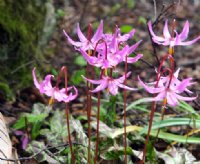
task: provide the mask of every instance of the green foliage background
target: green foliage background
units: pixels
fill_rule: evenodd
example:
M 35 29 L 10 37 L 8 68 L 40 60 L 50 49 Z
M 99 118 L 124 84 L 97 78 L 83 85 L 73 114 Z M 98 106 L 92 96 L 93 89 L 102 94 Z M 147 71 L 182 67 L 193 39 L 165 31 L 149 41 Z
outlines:
M 34 59 L 40 60 L 41 56 L 40 50 L 38 45 L 39 37 L 41 34 L 44 22 L 45 13 L 45 9 L 44 5 L 40 5 L 46 1 L 40 3 L 35 0 L 19 0 L 15 1 L 11 0 L 0 0 L 0 71 L 1 69 L 0 78 L 0 91 L 4 94 L 7 99 L 12 97 L 13 90 L 23 86 L 27 86 L 32 81 L 30 64 L 36 60 Z

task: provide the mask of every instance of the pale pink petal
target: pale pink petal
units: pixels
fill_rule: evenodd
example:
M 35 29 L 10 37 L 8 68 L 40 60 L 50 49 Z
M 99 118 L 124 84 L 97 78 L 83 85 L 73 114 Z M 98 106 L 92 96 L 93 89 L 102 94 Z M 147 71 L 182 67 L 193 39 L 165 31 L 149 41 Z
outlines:
M 192 101 L 196 99 L 197 97 L 198 96 L 194 97 L 184 97 L 177 94 L 176 93 L 176 98 L 180 100 L 187 101 Z
M 119 87 L 125 89 L 133 91 L 139 90 L 136 88 L 132 88 L 127 86 L 123 84 L 118 84 Z
M 40 85 L 36 77 L 36 76 L 35 72 L 36 68 L 33 68 L 32 73 L 33 78 L 34 82 L 34 86 L 35 85 L 37 89 L 40 89 Z
M 160 44 L 162 44 L 169 45 L 169 41 L 162 37 L 154 36 L 152 39 L 155 43 Z
M 200 36 L 198 37 L 197 38 L 190 41 L 182 42 L 181 41 L 178 45 L 184 46 L 187 45 L 191 45 L 199 40 L 200 40 Z
M 153 39 L 152 37 L 153 41 L 159 44 L 162 44 L 159 42 L 164 42 L 165 40 L 165 38 L 156 36 L 154 32 L 153 33 L 152 24 L 150 20 L 148 23 L 148 26 L 150 33 L 153 37 Z
M 67 38 L 69 42 L 73 45 L 77 47 L 81 47 L 82 45 L 82 43 L 81 42 L 77 42 L 73 41 L 65 31 L 66 30 L 63 30 L 64 34 Z
M 101 82 L 101 84 L 93 90 L 90 92 L 95 93 L 105 89 L 108 85 L 108 79 L 103 79 Z
M 85 37 L 80 29 L 79 22 L 77 25 L 77 34 L 81 42 L 87 42 L 87 38 Z
M 57 100 L 59 102 L 64 101 L 64 98 L 67 97 L 66 93 L 64 93 L 58 92 L 60 91 L 55 89 L 54 91 L 53 98 Z
M 124 42 L 133 37 L 134 33 L 135 33 L 135 29 L 132 29 L 128 34 L 124 34 L 124 35 L 120 37 L 120 41 L 123 41 Z
M 182 31 L 179 35 L 180 40 L 182 41 L 186 39 L 187 39 L 189 31 L 189 23 L 187 20 L 185 23 Z
M 180 72 L 180 68 L 178 68 L 174 74 L 174 77 L 177 78 L 178 78 L 179 72 Z
M 129 72 L 120 77 L 121 78 L 115 79 L 115 83 L 116 82 L 119 84 L 124 82 L 126 77 L 127 78 L 130 76 L 131 72 L 129 70 Z
M 127 57 L 127 63 L 132 63 L 136 62 L 141 58 L 143 57 L 143 54 L 138 54 L 134 57 Z
M 166 96 L 166 91 L 165 90 L 161 92 L 160 92 L 157 96 L 153 98 L 155 102 L 156 101 L 160 101 L 164 100 L 164 99 Z
M 90 56 L 86 53 L 87 52 L 81 49 L 79 50 L 83 56 L 90 65 L 93 65 L 98 66 L 98 61 L 99 62 L 101 61 L 97 58 L 92 56 Z M 101 63 L 99 63 L 100 67 L 101 65 Z
M 165 23 L 163 30 L 163 34 L 165 38 L 170 39 L 171 37 L 170 32 L 169 34 L 168 24 L 168 20 L 166 20 Z
M 187 87 L 193 85 L 191 84 L 195 84 L 190 82 L 192 79 L 193 78 L 186 78 L 188 79 L 184 79 L 181 83 L 180 81 L 179 85 L 176 87 L 177 93 L 180 93 L 184 91 Z
M 167 98 L 166 96 L 167 100 L 167 103 L 172 106 L 176 106 L 178 103 L 178 101 L 175 93 L 171 92 L 173 93 L 170 92 L 167 92 Z
M 78 96 L 78 92 L 77 88 L 73 86 L 73 88 L 75 92 L 74 94 L 70 93 L 67 97 L 67 98 L 64 99 L 64 102 L 68 102 L 73 100 Z
M 100 24 L 94 35 L 91 40 L 92 42 L 96 42 L 100 40 L 102 38 L 103 34 L 103 19 L 102 21 L 101 19 Z
M 144 87 L 144 89 L 148 92 L 153 94 L 154 93 L 158 93 L 164 90 L 164 87 L 156 88 L 147 86 L 144 82 L 143 84 L 143 80 L 142 82 L 141 80 L 138 75 L 139 84 Z
M 110 80 L 112 81 L 109 81 L 108 86 L 109 92 L 113 95 L 117 95 L 118 91 L 118 87 L 115 83 L 114 80 Z
M 82 75 L 82 79 L 83 78 L 93 84 L 101 84 L 104 80 L 105 79 L 97 80 L 92 80 L 87 78 Z
M 129 54 L 133 53 L 138 46 L 142 41 L 141 39 L 140 41 L 139 41 L 135 44 L 130 47 L 128 53 Z

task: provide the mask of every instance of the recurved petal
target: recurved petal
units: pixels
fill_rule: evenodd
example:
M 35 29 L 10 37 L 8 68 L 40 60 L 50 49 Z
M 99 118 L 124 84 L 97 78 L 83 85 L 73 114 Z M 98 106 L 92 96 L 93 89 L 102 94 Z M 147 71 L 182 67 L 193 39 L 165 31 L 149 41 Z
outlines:
M 179 35 L 180 40 L 183 41 L 186 39 L 187 39 L 189 31 L 189 21 L 186 21 L 185 23 L 182 31 Z
M 95 93 L 105 89 L 108 85 L 108 79 L 102 79 L 100 85 L 98 86 L 93 90 L 90 92 Z
M 135 50 L 142 41 L 141 39 L 140 41 L 139 41 L 135 44 L 130 47 L 128 51 L 128 54 L 130 54 L 135 51 Z
M 180 100 L 187 101 L 192 101 L 196 99 L 197 97 L 198 96 L 194 97 L 186 97 L 176 94 L 176 98 Z
M 200 40 L 200 36 L 198 36 L 198 37 L 190 41 L 182 42 L 181 41 L 178 45 L 184 46 L 188 45 L 192 45 L 193 44 L 199 40 Z
M 143 54 L 138 54 L 134 57 L 127 57 L 127 63 L 132 63 L 136 62 L 141 58 L 143 57 Z
M 54 99 L 55 99 L 59 102 L 64 101 L 64 100 L 67 96 L 66 93 L 61 92 L 58 90 L 54 90 L 53 95 L 52 95 Z
M 103 36 L 103 20 L 101 20 L 97 30 L 96 31 L 94 35 L 91 40 L 93 41 L 91 42 L 99 41 Z
M 127 86 L 123 84 L 118 84 L 119 87 L 124 89 L 134 91 L 139 90 L 136 88 L 132 88 Z
M 120 41 L 124 42 L 133 37 L 134 33 L 135 33 L 135 29 L 132 29 L 130 32 L 121 36 L 120 35 L 119 41 Z
M 66 99 L 63 100 L 66 102 L 68 102 L 73 100 L 78 96 L 78 92 L 77 88 L 73 86 L 74 92 L 74 94 L 72 94 L 72 92 L 68 95 Z
M 148 23 L 148 25 L 149 31 L 152 36 L 153 41 L 157 43 L 158 44 L 162 44 L 159 42 L 164 42 L 165 40 L 165 38 L 157 36 L 156 36 L 154 32 L 153 33 L 152 24 L 150 20 Z
M 40 89 L 40 84 L 37 79 L 36 76 L 35 72 L 36 68 L 33 68 L 32 73 L 33 78 L 34 82 L 34 86 L 35 85 L 37 89 Z
M 93 84 L 101 84 L 104 80 L 105 79 L 95 80 L 89 79 L 85 77 L 82 75 L 81 74 L 82 78 L 83 78 Z
M 101 61 L 97 58 L 92 56 L 90 56 L 85 52 L 87 51 L 85 51 L 81 49 L 79 50 L 87 62 L 91 65 L 99 64 L 97 63 Z
M 77 47 L 81 47 L 82 45 L 82 43 L 80 42 L 76 42 L 69 37 L 69 35 L 64 31 L 66 30 L 63 30 L 64 34 L 67 38 L 69 42 L 73 45 Z
M 180 68 L 178 68 L 174 74 L 174 77 L 177 78 L 178 78 L 179 72 L 180 72 Z
M 176 88 L 176 89 L 178 92 L 176 93 L 180 93 L 184 91 L 184 89 L 185 91 L 187 87 L 193 85 L 191 84 L 195 84 L 190 82 L 192 79 L 193 78 L 188 78 L 186 79 L 185 79 L 181 82 L 179 84 Z
M 153 31 L 152 24 L 150 20 L 148 23 L 148 27 L 151 35 L 154 37 L 156 36 L 154 32 Z
M 165 23 L 163 30 L 163 34 L 165 38 L 170 39 L 171 37 L 170 32 L 169 34 L 168 24 L 168 20 L 166 20 Z
M 131 72 L 129 70 L 129 72 L 120 77 L 121 78 L 115 79 L 115 82 L 119 84 L 124 82 L 126 77 L 127 78 L 130 76 Z
M 84 35 L 80 29 L 79 22 L 77 25 L 77 34 L 81 42 L 86 42 L 87 40 L 87 39 Z
M 138 75 L 139 84 L 143 87 L 144 87 L 144 89 L 148 92 L 153 94 L 156 93 L 162 92 L 165 88 L 163 87 L 156 88 L 154 87 L 150 87 L 148 86 L 144 83 L 143 82 Z

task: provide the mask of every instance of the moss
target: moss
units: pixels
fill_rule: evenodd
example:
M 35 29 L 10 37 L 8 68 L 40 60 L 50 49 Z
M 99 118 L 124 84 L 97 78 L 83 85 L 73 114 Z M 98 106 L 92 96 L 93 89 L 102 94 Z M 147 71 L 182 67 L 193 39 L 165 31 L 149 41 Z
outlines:
M 34 59 L 40 60 L 42 57 L 41 52 L 38 48 L 38 42 L 40 38 L 42 32 L 45 16 L 45 6 L 43 5 L 46 1 L 41 1 L 41 5 L 37 5 L 36 0 L 19 0 L 15 1 L 11 0 L 1 0 L 0 3 L 0 64 L 0 70 L 3 70 L 0 75 L 0 79 L 9 86 L 11 86 L 6 88 L 12 88 L 11 90 L 17 89 L 23 86 L 24 87 L 32 82 L 31 73 L 31 64 L 36 61 Z M 6 94 L 10 94 L 9 90 Z

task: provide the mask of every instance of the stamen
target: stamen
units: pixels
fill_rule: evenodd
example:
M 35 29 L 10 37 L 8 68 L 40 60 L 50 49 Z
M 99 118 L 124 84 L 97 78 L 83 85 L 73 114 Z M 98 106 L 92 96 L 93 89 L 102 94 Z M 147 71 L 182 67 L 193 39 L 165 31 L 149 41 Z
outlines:
M 51 97 L 48 103 L 48 105 L 52 105 L 54 103 L 55 99 L 52 97 Z

